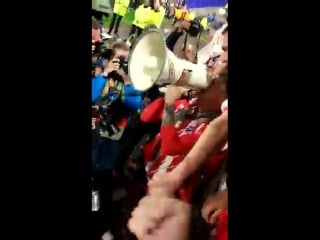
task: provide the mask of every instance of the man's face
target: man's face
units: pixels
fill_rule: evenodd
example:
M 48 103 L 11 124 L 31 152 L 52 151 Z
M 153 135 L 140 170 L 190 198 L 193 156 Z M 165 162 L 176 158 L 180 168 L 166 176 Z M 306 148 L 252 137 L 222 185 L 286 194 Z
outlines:
M 102 74 L 102 68 L 98 66 L 96 67 L 95 68 L 95 76 L 98 76 Z
M 124 59 L 128 59 L 129 53 L 130 52 L 122 49 L 115 49 L 115 54 L 114 58 L 118 58 L 122 56 L 126 58 Z
M 205 105 L 209 105 L 214 109 L 219 109 L 221 104 L 226 98 L 226 92 L 225 83 L 219 78 L 215 80 L 214 80 L 211 85 L 207 88 L 200 91 L 196 94 L 197 100 L 197 104 L 200 106 Z
M 201 90 L 197 95 L 197 101 L 200 105 L 207 102 L 212 103 L 213 107 L 217 108 L 221 105 L 222 101 L 226 99 L 227 98 L 226 91 L 226 86 L 224 80 L 220 77 L 212 82 L 212 84 L 206 89 Z M 217 62 L 218 65 L 215 68 L 214 72 L 216 72 L 223 75 L 227 75 L 228 71 L 228 33 L 224 33 L 222 48 L 224 51 L 220 56 Z
M 224 51 L 220 58 L 221 58 L 220 60 L 225 63 L 228 64 L 228 32 L 226 32 L 223 36 L 223 40 L 222 47 L 223 51 Z
M 222 74 L 227 74 L 228 72 L 228 33 L 225 33 L 223 36 L 222 48 L 224 52 L 222 53 L 221 54 L 215 63 L 214 68 L 214 72 L 219 75 Z

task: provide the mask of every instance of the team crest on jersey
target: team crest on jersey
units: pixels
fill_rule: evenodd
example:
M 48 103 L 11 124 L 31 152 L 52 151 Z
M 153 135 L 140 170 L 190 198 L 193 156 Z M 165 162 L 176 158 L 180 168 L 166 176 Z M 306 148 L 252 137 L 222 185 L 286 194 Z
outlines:
M 180 136 L 186 135 L 190 133 L 194 132 L 194 131 L 198 126 L 198 124 L 196 122 L 192 122 L 190 123 L 185 127 L 187 128 L 182 129 L 179 135 Z

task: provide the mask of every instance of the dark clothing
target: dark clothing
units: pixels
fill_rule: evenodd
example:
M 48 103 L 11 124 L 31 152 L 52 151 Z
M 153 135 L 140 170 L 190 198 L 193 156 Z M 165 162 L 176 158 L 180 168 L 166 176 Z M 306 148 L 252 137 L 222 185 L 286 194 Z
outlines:
M 143 29 L 140 28 L 133 24 L 132 25 L 129 35 L 130 36 L 134 35 L 136 32 L 137 36 L 138 38 L 141 34 L 143 30 Z
M 105 15 L 101 12 L 97 12 L 99 11 L 92 10 L 92 15 L 101 25 L 103 20 L 103 15 Z
M 101 236 L 107 231 L 111 229 L 111 224 L 113 219 L 113 215 L 112 213 L 113 209 L 112 204 L 112 194 L 114 186 L 113 176 L 111 171 L 103 171 L 99 172 L 96 172 L 94 175 L 93 189 L 99 191 L 100 197 L 100 208 L 97 212 L 92 212 L 92 240 L 101 240 Z
M 118 34 L 118 32 L 121 20 L 122 20 L 122 16 L 120 16 L 115 13 L 113 13 L 113 15 L 110 26 L 108 33 L 108 34 L 112 34 L 111 33 L 114 27 L 114 34 Z
M 166 44 L 169 50 L 173 51 L 174 49 L 175 44 L 176 44 L 180 37 L 184 34 L 183 31 L 179 32 L 180 31 L 176 30 L 172 32 L 171 32 L 167 38 L 166 40 Z
M 132 0 L 130 6 L 130 8 L 135 9 L 136 9 L 142 4 L 141 1 L 142 0 Z

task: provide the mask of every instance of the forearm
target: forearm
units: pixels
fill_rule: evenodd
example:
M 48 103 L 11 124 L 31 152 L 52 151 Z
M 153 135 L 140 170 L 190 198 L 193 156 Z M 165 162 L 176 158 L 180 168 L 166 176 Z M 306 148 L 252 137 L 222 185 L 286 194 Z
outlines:
M 174 108 L 173 104 L 171 104 L 165 103 L 164 110 L 164 112 L 162 120 L 162 126 L 171 125 L 173 125 L 174 127 L 175 123 Z
M 178 41 L 181 36 L 183 35 L 183 31 L 179 31 L 177 28 L 176 30 L 169 34 L 169 35 L 166 40 L 166 44 L 168 49 L 172 51 L 173 51 L 175 45 Z
M 188 176 L 197 171 L 209 158 L 221 151 L 221 150 L 226 143 L 228 138 L 228 113 L 226 112 L 219 117 L 211 122 L 208 126 L 195 145 L 188 154 L 185 158 L 177 167 L 172 173 L 179 177 L 182 183 Z
M 179 136 L 178 131 L 175 126 L 175 116 L 174 111 L 172 106 L 166 104 L 162 122 L 162 125 L 160 130 L 161 144 L 161 153 L 164 155 L 169 155 L 173 156 L 176 155 L 185 154 L 191 149 L 192 145 L 182 142 Z

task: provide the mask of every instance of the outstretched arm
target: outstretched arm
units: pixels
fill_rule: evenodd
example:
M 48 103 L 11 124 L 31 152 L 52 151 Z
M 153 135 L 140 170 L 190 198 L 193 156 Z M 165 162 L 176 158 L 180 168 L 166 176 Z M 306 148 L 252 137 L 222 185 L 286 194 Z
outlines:
M 199 139 L 191 150 L 187 155 L 183 161 L 171 172 L 179 181 L 181 183 L 189 176 L 196 171 L 211 157 L 219 152 L 227 142 L 228 136 L 228 112 L 224 112 L 224 113 L 210 123 Z

